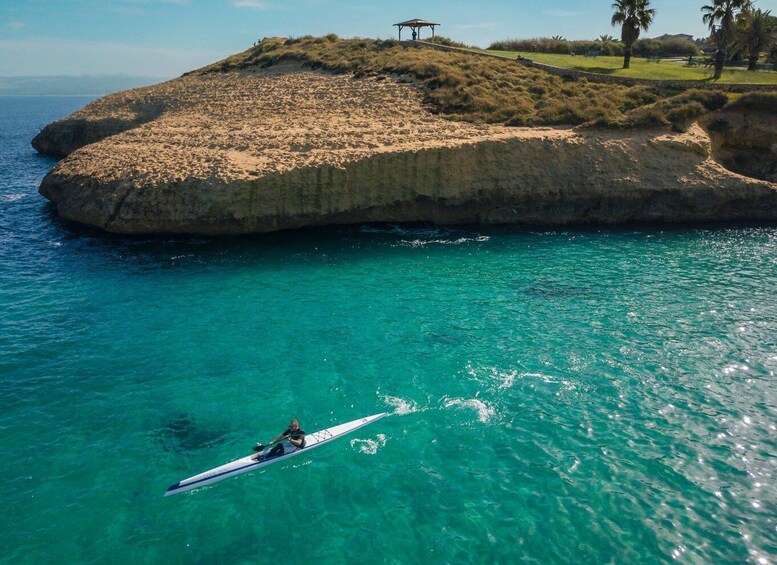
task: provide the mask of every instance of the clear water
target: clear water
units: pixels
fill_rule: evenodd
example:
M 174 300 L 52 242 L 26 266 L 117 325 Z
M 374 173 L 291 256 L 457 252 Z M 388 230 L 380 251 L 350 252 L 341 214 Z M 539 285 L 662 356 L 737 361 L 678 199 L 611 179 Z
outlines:
M 774 562 L 777 554 L 777 227 L 725 226 L 687 229 L 557 230 L 539 231 L 379 227 L 369 226 L 231 239 L 122 239 L 63 225 L 35 190 L 54 161 L 35 154 L 28 142 L 42 125 L 85 104 L 86 98 L 0 98 L 0 508 L 0 559 L 9 562 L 323 563 L 702 562 Z M 163 498 L 167 485 L 248 453 L 254 442 L 272 439 L 294 415 L 309 432 L 383 410 L 391 416 L 344 439 L 286 462 L 182 495 Z

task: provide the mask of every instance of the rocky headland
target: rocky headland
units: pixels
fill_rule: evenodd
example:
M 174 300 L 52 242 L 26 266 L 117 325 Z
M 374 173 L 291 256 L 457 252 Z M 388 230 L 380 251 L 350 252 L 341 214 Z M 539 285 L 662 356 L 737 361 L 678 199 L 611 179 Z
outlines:
M 64 157 L 43 181 L 39 191 L 55 204 L 59 216 L 117 233 L 234 234 L 267 232 L 298 227 L 367 222 L 414 222 L 547 225 L 728 220 L 777 220 L 777 116 L 756 106 L 728 107 L 705 114 L 679 132 L 666 128 L 608 129 L 585 127 L 519 127 L 452 120 L 429 103 L 428 86 L 413 77 L 395 73 L 335 72 L 296 60 L 276 60 L 270 65 L 217 65 L 162 84 L 107 96 L 66 118 L 47 126 L 32 143 L 39 152 Z

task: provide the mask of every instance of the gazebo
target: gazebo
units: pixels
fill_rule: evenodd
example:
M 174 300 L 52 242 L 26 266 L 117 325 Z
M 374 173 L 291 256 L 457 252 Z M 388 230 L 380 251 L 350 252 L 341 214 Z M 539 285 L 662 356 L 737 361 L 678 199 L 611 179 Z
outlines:
M 430 27 L 432 31 L 432 38 L 435 38 L 435 26 L 439 26 L 440 24 L 425 20 L 419 19 L 413 19 L 407 21 L 395 24 L 393 25 L 399 27 L 399 39 L 401 42 L 401 32 L 404 27 L 409 27 L 413 33 L 413 40 L 420 39 L 420 28 L 425 27 Z

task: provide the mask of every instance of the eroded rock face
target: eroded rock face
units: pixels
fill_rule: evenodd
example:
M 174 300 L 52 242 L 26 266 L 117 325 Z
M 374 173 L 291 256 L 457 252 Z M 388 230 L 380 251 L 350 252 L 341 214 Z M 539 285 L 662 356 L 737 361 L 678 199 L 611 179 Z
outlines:
M 480 126 L 449 121 L 427 111 L 418 88 L 388 79 L 363 78 L 288 69 L 282 71 L 191 75 L 160 85 L 108 97 L 59 123 L 57 131 L 77 133 L 79 120 L 103 121 L 118 115 L 130 129 L 76 149 L 45 178 L 39 191 L 56 204 L 60 216 L 120 233 L 179 233 L 236 234 L 340 223 L 428 221 L 443 223 L 536 224 L 659 222 L 752 219 L 777 220 L 777 185 L 730 172 L 712 160 L 710 137 L 697 125 L 685 134 L 587 132 L 565 129 Z M 155 114 L 151 119 L 133 126 L 132 121 Z
M 704 120 L 704 125 L 712 140 L 714 157 L 729 170 L 748 176 L 777 183 L 777 116 L 770 112 L 746 109 L 725 109 L 711 115 Z
M 48 124 L 32 141 L 33 147 L 41 153 L 58 157 L 64 157 L 83 146 L 98 142 L 109 137 L 151 121 L 158 117 L 169 107 L 175 105 L 175 101 L 164 99 L 165 83 L 156 87 L 136 89 L 113 94 L 97 100 L 64 119 Z

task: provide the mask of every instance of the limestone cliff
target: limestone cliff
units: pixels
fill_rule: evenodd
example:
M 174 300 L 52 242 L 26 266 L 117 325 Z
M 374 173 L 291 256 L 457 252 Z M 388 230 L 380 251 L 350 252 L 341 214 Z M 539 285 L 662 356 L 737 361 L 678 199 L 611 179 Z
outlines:
M 50 125 L 36 138 L 35 145 L 42 152 L 67 155 L 43 181 L 40 192 L 55 203 L 60 216 L 118 233 L 174 233 L 237 234 L 341 223 L 427 221 L 443 223 L 540 224 L 659 222 L 754 219 L 777 220 L 777 186 L 767 174 L 755 179 L 730 171 L 713 159 L 725 144 L 715 143 L 699 125 L 682 134 L 659 131 L 607 133 L 570 129 L 528 128 L 476 125 L 451 121 L 429 112 L 419 87 L 384 77 L 358 78 L 290 68 L 192 75 L 159 85 L 103 98 L 63 121 Z
M 711 136 L 714 158 L 728 169 L 746 175 L 777 183 L 777 117 L 773 111 L 759 108 L 740 108 L 735 106 L 712 113 L 703 119 L 702 123 Z
M 101 140 L 155 119 L 167 108 L 175 104 L 175 99 L 167 99 L 163 96 L 166 90 L 163 84 L 150 88 L 133 89 L 99 99 L 63 120 L 56 121 L 46 126 L 32 141 L 33 147 L 41 153 L 63 158 L 81 147 Z

